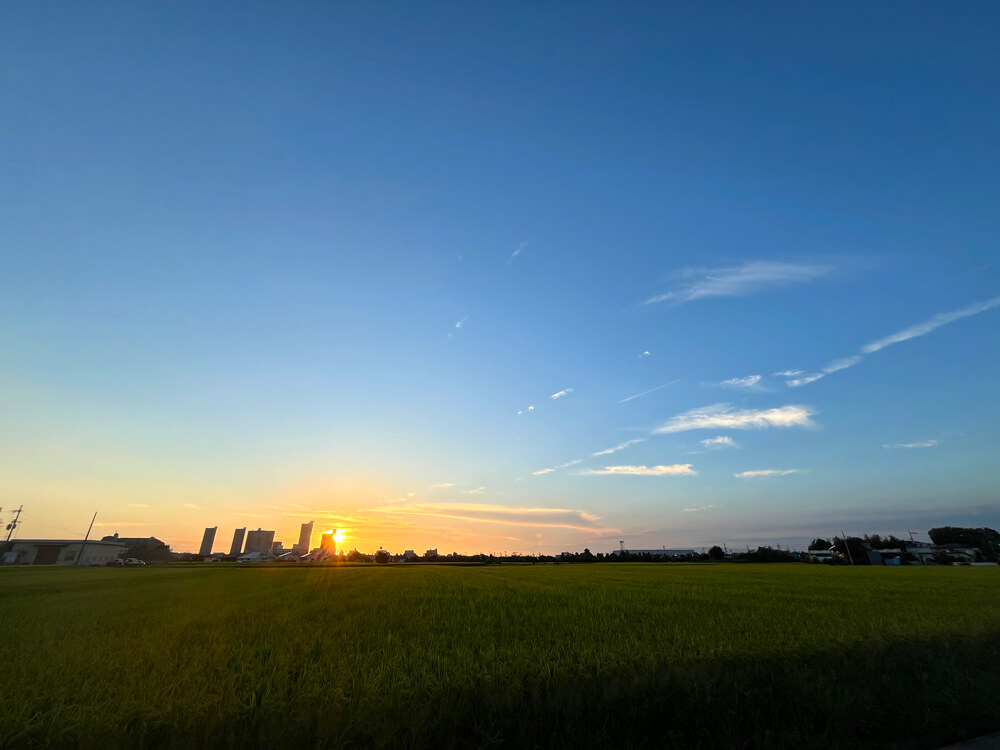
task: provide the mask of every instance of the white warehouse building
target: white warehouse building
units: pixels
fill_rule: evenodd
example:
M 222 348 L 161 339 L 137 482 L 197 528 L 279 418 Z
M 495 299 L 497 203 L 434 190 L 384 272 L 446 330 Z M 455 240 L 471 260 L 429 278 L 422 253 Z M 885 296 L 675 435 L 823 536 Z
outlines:
M 102 565 L 119 558 L 126 548 L 124 544 L 115 542 L 70 540 L 21 539 L 9 542 L 0 554 L 1 564 L 30 565 L 42 565 L 46 564 L 91 566 Z

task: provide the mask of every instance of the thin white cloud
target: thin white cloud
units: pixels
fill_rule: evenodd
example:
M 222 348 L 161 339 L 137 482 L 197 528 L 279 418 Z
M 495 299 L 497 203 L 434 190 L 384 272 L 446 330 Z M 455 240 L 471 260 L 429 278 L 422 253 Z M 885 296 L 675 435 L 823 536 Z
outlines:
M 853 356 L 837 359 L 827 365 L 819 372 L 804 376 L 791 379 L 786 382 L 789 387 L 800 387 L 816 381 L 830 374 L 852 367 L 862 360 L 862 355 L 853 355 Z
M 759 385 L 762 375 L 749 375 L 751 376 L 733 378 L 720 382 L 719 386 L 727 388 L 738 388 L 751 389 Z
M 574 459 L 556 466 L 532 472 L 533 475 L 542 475 L 551 473 L 557 470 L 570 467 L 582 463 L 582 459 Z
M 706 506 L 694 507 L 688 507 L 682 508 L 682 512 L 700 512 L 712 509 L 715 505 L 704 505 Z
M 735 478 L 743 479 L 766 478 L 780 476 L 785 476 L 795 474 L 805 473 L 805 470 L 799 469 L 768 469 L 766 470 L 754 470 L 746 471 L 734 474 Z
M 618 401 L 617 404 L 622 404 L 627 402 L 650 394 L 663 388 L 681 381 L 678 379 L 660 385 L 642 392 L 635 394 Z
M 522 252 L 525 248 L 527 244 L 526 242 L 521 242 L 518 246 L 513 252 L 507 262 L 507 265 L 510 265 Z
M 835 360 L 822 369 L 824 374 L 830 374 L 852 367 L 860 362 L 863 358 L 859 355 L 852 356 Z
M 650 352 L 648 351 L 642 351 L 638 356 L 638 358 L 645 358 L 650 356 Z
M 883 338 L 865 345 L 861 350 L 865 354 L 871 354 L 894 344 L 925 335 L 940 327 L 957 320 L 979 314 L 1000 305 L 1000 296 L 951 312 L 938 314 L 926 321 L 909 327 Z M 819 372 L 803 375 L 801 371 L 788 371 L 778 374 L 793 377 L 786 382 L 789 387 L 800 387 L 814 382 L 830 374 L 856 365 L 863 359 L 862 355 L 854 355 L 833 361 Z
M 655 466 L 637 465 L 630 465 L 608 466 L 601 469 L 595 469 L 581 472 L 586 475 L 617 475 L 640 476 L 672 476 L 685 475 L 690 476 L 698 474 L 691 468 L 691 464 L 677 464 L 673 465 L 659 465 Z
M 653 434 L 666 434 L 698 429 L 743 429 L 777 427 L 808 427 L 814 424 L 809 418 L 815 413 L 810 406 L 792 405 L 767 409 L 738 410 L 723 403 L 693 409 L 672 418 L 661 426 L 653 430 Z
M 792 379 L 786 382 L 789 387 L 800 387 L 812 383 L 826 376 L 824 373 L 815 373 L 799 378 Z
M 139 508 L 149 508 L 148 504 L 142 503 L 128 503 L 127 505 L 128 507 Z
M 197 505 L 190 503 L 186 503 L 182 506 L 185 508 L 197 510 L 201 510 L 200 509 Z
M 942 326 L 965 317 L 973 316 L 1000 305 L 1000 296 L 988 300 L 970 305 L 964 308 L 951 312 L 938 314 L 926 321 L 909 327 L 883 338 L 870 343 L 862 347 L 862 352 L 869 354 L 880 350 L 891 345 L 924 335 Z
M 774 376 L 785 377 L 795 377 L 804 374 L 804 371 L 800 369 L 793 369 L 773 373 Z
M 638 438 L 634 439 L 628 440 L 613 447 L 592 453 L 591 455 L 595 457 L 612 454 L 625 449 L 632 445 L 647 441 L 646 438 Z
M 550 398 L 553 400 L 557 400 L 564 397 L 570 393 L 574 392 L 574 388 L 566 388 L 568 389 L 561 390 L 551 395 Z
M 704 439 L 699 441 L 705 448 L 712 449 L 717 449 L 733 447 L 738 447 L 735 441 L 734 442 L 730 436 L 716 436 L 718 437 Z
M 940 441 L 936 439 L 926 440 L 926 441 L 907 443 L 885 444 L 884 443 L 883 448 L 895 449 L 900 448 L 904 449 L 925 448 L 932 447 L 938 445 Z
M 453 487 L 455 486 L 454 483 L 449 482 L 440 483 L 431 485 L 428 489 L 443 489 Z
M 468 316 L 467 316 L 462 319 L 458 321 L 454 324 L 455 329 L 461 329 L 467 321 L 468 320 Z
M 461 491 L 461 494 L 472 495 L 484 494 L 487 488 L 485 486 L 481 486 L 473 489 Z
M 620 529 L 604 528 L 590 525 L 601 519 L 598 515 L 579 510 L 560 508 L 530 507 L 513 507 L 472 503 L 435 503 L 431 504 L 411 504 L 403 506 L 365 508 L 362 513 L 377 513 L 385 516 L 411 516 L 457 520 L 498 525 L 563 529 L 583 531 L 603 535 L 620 533 Z
M 737 296 L 743 296 L 770 287 L 783 286 L 813 281 L 829 273 L 831 269 L 826 266 L 785 263 L 765 261 L 750 261 L 741 265 L 710 269 L 699 268 L 687 269 L 680 274 L 684 280 L 678 288 L 646 299 L 645 304 L 652 304 L 669 301 L 679 304 L 705 298 Z

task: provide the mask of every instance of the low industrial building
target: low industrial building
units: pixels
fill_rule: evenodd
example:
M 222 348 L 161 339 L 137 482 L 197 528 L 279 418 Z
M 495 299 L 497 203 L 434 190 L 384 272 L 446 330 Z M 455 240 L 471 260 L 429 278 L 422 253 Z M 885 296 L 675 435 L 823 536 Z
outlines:
M 126 545 L 119 542 L 99 541 L 22 539 L 9 542 L 2 554 L 2 563 L 17 565 L 78 565 L 85 566 L 104 565 L 119 558 L 126 549 Z
M 656 549 L 627 549 L 623 551 L 629 555 L 647 555 L 654 558 L 672 558 L 691 557 L 697 554 L 694 549 L 669 549 L 664 547 Z M 621 554 L 622 550 L 613 550 L 612 554 L 617 556 Z

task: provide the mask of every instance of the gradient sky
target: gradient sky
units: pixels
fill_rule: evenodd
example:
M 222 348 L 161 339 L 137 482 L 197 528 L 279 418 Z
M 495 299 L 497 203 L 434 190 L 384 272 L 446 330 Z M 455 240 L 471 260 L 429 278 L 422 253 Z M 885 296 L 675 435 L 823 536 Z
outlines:
M 290 546 L 302 521 L 347 531 L 347 547 L 539 552 L 709 545 L 800 544 L 834 533 L 903 533 L 945 524 L 1000 527 L 997 382 L 1000 378 L 1000 211 L 1000 6 L 994 3 L 545 4 L 104 3 L 6 3 L 0 10 L 0 507 L 25 506 L 20 537 L 81 537 L 96 510 L 100 533 L 159 537 L 178 550 L 196 550 L 205 526 L 220 526 L 215 549 L 227 549 L 235 526 L 272 528 Z

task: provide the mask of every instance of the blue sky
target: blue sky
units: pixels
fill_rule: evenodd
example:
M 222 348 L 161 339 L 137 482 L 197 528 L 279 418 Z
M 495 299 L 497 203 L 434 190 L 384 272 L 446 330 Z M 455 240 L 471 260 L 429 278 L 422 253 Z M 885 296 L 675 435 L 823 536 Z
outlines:
M 1000 524 L 997 409 L 1000 277 L 996 256 L 1000 113 L 1000 12 L 992 3 L 623 7 L 595 4 L 332 8 L 311 4 L 175 5 L 9 5 L 0 16 L 0 506 L 25 505 L 24 536 L 78 536 L 95 509 L 104 532 L 160 536 L 180 550 L 195 548 L 205 527 L 263 526 L 294 542 L 300 520 L 346 529 L 351 545 L 524 552 L 713 544 L 802 543 L 817 535 Z

